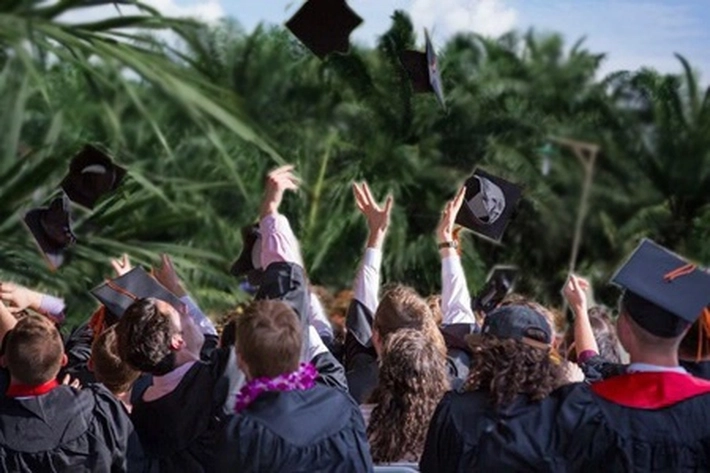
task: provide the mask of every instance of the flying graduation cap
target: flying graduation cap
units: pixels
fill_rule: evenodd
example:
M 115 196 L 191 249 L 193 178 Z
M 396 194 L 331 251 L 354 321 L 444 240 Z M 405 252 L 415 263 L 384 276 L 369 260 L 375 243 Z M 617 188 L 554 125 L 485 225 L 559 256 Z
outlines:
M 350 46 L 349 37 L 353 30 L 362 23 L 362 19 L 350 8 L 344 0 L 308 0 L 302 6 L 286 24 L 287 28 L 310 50 L 321 59 L 334 52 L 345 54 L 349 51 Z
M 71 201 L 92 210 L 99 198 L 116 190 L 120 184 L 126 173 L 125 169 L 115 164 L 110 157 L 98 149 L 90 145 L 87 145 L 72 159 L 68 173 L 61 183 L 61 186 Z
M 170 304 L 178 311 L 185 311 L 185 306 L 181 300 L 161 284 L 141 267 L 137 266 L 122 276 L 105 282 L 92 290 L 91 294 L 110 312 L 118 318 L 122 317 L 125 312 L 136 300 L 146 298 L 153 298 L 161 300 Z
M 414 92 L 421 93 L 434 92 L 439 103 L 444 110 L 446 109 L 442 83 L 436 54 L 427 31 L 425 30 L 426 49 L 425 52 L 415 51 L 403 51 L 400 55 L 400 59 L 410 78 Z
M 625 289 L 622 303 L 631 318 L 640 326 L 656 336 L 670 338 L 680 335 L 689 325 L 695 322 L 710 304 L 710 275 L 696 266 L 649 239 L 644 239 L 613 277 L 611 282 Z
M 466 182 L 465 200 L 456 218 L 456 223 L 496 242 L 500 241 L 507 226 L 522 195 L 522 187 L 499 177 L 490 174 L 480 169 L 476 169 L 473 175 Z
M 43 207 L 30 210 L 24 217 L 24 222 L 50 266 L 54 270 L 61 266 L 64 261 L 64 250 L 76 242 L 76 237 L 71 228 L 71 222 L 70 205 L 66 195 L 62 194 L 61 196 L 53 200 L 48 207 Z
M 486 284 L 476 297 L 472 300 L 472 309 L 486 314 L 495 309 L 514 288 L 518 275 L 518 269 L 516 266 L 504 265 L 499 265 L 494 267 L 488 275 Z

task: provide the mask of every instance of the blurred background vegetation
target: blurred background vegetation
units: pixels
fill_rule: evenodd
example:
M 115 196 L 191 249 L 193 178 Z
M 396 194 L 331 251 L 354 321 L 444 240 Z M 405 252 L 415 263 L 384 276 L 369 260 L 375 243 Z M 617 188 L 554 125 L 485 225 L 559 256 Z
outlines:
M 423 38 L 417 36 L 407 15 L 397 11 L 373 49 L 354 47 L 348 56 L 334 55 L 320 62 L 282 28 L 272 27 L 246 32 L 232 19 L 213 26 L 167 18 L 142 5 L 141 13 L 84 24 L 63 24 L 56 17 L 98 1 L 64 0 L 49 4 L 40 1 L 4 0 L 0 10 L 0 278 L 34 286 L 66 297 L 72 323 L 86 318 L 96 304 L 86 292 L 111 274 L 109 259 L 126 251 L 141 265 L 157 264 L 160 252 L 170 253 L 194 296 L 207 311 L 216 315 L 248 297 L 226 271 L 241 249 L 239 227 L 255 221 L 265 172 L 278 164 L 294 162 L 305 184 L 299 194 L 287 198 L 284 207 L 300 240 L 311 280 L 334 290 L 349 287 L 364 243 L 365 227 L 354 206 L 350 188 L 352 180 L 368 179 L 377 195 L 394 194 L 395 209 L 383 267 L 385 281 L 406 281 L 425 295 L 440 290 L 440 268 L 433 233 L 442 206 L 477 165 L 525 186 L 524 199 L 500 246 L 468 235 L 464 239 L 463 257 L 472 293 L 481 286 L 493 264 L 512 263 L 524 269 L 520 289 L 551 305 L 561 304 L 559 292 L 567 273 L 584 172 L 571 150 L 548 141 L 551 135 L 577 139 L 600 145 L 577 267 L 594 281 L 603 300 L 612 305 L 617 294 L 605 284 L 619 262 L 645 235 L 704 264 L 710 260 L 710 116 L 710 91 L 702 88 L 691 66 L 679 55 L 677 75 L 662 75 L 652 70 L 622 71 L 600 78 L 597 72 L 605 54 L 586 50 L 582 41 L 567 46 L 559 36 L 514 32 L 495 39 L 472 34 L 455 36 L 439 52 L 448 108 L 444 113 L 431 95 L 414 95 L 397 57 L 403 49 L 421 49 Z M 74 206 L 74 230 L 79 240 L 58 272 L 50 272 L 21 220 L 26 210 L 50 202 L 73 156 L 86 142 L 103 146 L 130 172 L 121 189 L 90 212 Z

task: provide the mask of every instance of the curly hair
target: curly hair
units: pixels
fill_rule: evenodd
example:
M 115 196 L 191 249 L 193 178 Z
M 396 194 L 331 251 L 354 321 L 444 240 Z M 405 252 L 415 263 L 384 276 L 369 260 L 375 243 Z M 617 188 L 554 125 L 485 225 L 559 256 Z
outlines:
M 552 391 L 565 383 L 565 372 L 562 364 L 552 356 L 552 350 L 535 347 L 514 339 L 502 339 L 491 336 L 472 337 L 469 344 L 473 354 L 469 375 L 464 388 L 469 391 L 485 390 L 489 391 L 495 406 L 499 407 L 510 404 L 519 394 L 528 395 L 533 401 L 542 400 Z
M 176 356 L 170 345 L 172 336 L 175 334 L 176 330 L 168 315 L 161 312 L 157 306 L 155 298 L 138 299 L 126 311 L 116 326 L 118 356 L 130 366 L 137 370 L 157 376 L 165 375 L 174 369 Z
M 434 411 L 442 396 L 450 388 L 445 357 L 435 345 L 431 343 L 429 336 L 423 331 L 412 329 L 401 329 L 391 334 L 386 338 L 380 362 L 379 383 L 369 400 L 374 406 L 367 429 L 368 437 L 374 462 L 379 463 L 406 460 L 418 460 L 423 450 L 427 429 Z

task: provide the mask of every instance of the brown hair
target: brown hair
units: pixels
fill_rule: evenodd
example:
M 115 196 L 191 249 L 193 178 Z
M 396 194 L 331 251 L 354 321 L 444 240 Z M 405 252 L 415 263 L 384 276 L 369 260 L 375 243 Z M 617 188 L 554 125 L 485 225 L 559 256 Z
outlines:
M 390 334 L 402 329 L 410 329 L 421 330 L 429 337 L 429 341 L 435 345 L 440 352 L 446 354 L 445 342 L 437 325 L 429 305 L 414 289 L 401 285 L 396 285 L 387 290 L 381 299 L 374 316 L 373 329 L 377 331 L 384 341 Z
M 442 307 L 441 303 L 442 299 L 440 294 L 433 294 L 427 297 L 426 301 L 432 313 L 435 322 L 437 326 L 441 325 L 443 318 Z
M 12 330 L 7 333 L 4 340 L 4 354 L 8 370 L 13 378 L 23 384 L 34 386 L 42 384 L 56 378 L 61 368 L 64 351 L 63 343 L 59 332 L 51 321 L 42 316 L 30 314 L 21 318 Z
M 243 314 L 235 319 L 236 331 L 236 345 L 240 357 L 247 364 L 251 378 L 266 377 L 273 377 L 285 373 L 292 372 L 298 369 L 303 341 L 299 318 L 290 306 L 280 301 L 261 300 L 252 302 L 245 310 Z
M 520 394 L 525 394 L 535 401 L 545 398 L 555 389 L 565 383 L 565 372 L 562 365 L 553 358 L 551 349 L 541 349 L 513 339 L 501 339 L 491 336 L 478 336 L 471 339 L 470 346 L 473 352 L 469 376 L 464 387 L 470 391 L 485 390 L 490 392 L 493 402 L 497 407 L 509 404 Z
M 445 357 L 430 341 L 429 337 L 421 330 L 403 329 L 389 335 L 385 341 L 380 363 L 379 383 L 368 401 L 374 405 L 367 431 L 374 463 L 402 461 L 403 459 L 417 461 L 423 450 L 427 429 L 434 411 L 442 396 L 450 388 Z
M 117 337 L 115 326 L 112 326 L 100 333 L 95 339 L 92 345 L 91 352 L 91 359 L 95 376 L 97 380 L 109 389 L 113 394 L 117 395 L 129 391 L 131 387 L 140 374 L 140 372 L 132 368 L 118 356 Z
M 595 306 L 588 310 L 590 324 L 599 350 L 599 354 L 605 361 L 615 363 L 621 363 L 621 354 L 620 345 L 617 334 L 608 309 L 602 306 Z M 574 342 L 574 328 L 573 326 L 568 329 L 565 337 L 565 341 L 567 349 L 567 359 L 576 362 L 578 354 L 575 349 Z
M 175 353 L 171 348 L 171 340 L 176 330 L 168 315 L 160 311 L 156 304 L 157 300 L 152 298 L 138 299 L 126 311 L 116 326 L 117 342 L 118 353 L 121 359 L 137 370 L 157 376 L 165 375 L 175 368 Z

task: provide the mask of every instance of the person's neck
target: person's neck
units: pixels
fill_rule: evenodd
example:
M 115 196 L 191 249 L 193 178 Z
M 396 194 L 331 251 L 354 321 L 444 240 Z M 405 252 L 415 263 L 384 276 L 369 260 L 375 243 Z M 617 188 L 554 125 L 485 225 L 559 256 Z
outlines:
M 635 353 L 629 353 L 631 363 L 641 363 L 656 366 L 673 368 L 679 366 L 679 359 L 677 353 L 655 353 L 646 351 L 642 353 L 637 352 Z
M 132 409 L 131 398 L 131 390 L 129 389 L 128 391 L 120 393 L 114 393 L 115 397 L 123 404 L 127 412 L 130 414 Z
M 199 361 L 199 356 L 187 350 L 181 350 L 176 353 L 175 360 L 175 364 L 173 369 L 177 368 L 187 363 Z

